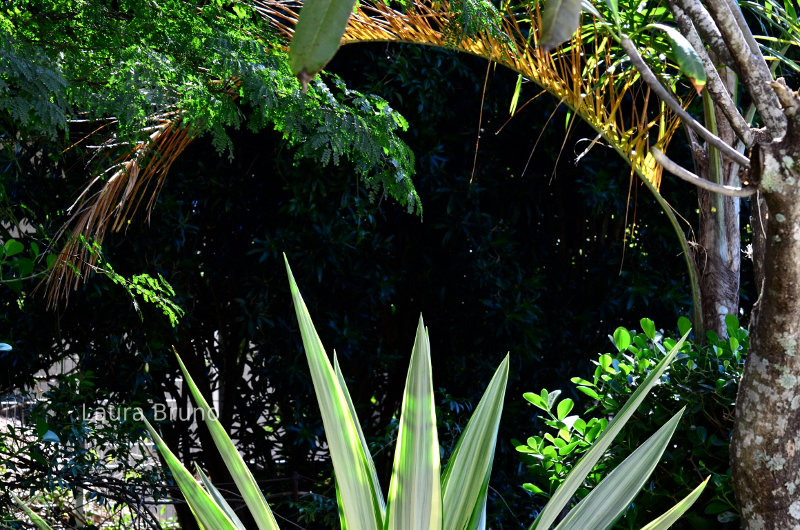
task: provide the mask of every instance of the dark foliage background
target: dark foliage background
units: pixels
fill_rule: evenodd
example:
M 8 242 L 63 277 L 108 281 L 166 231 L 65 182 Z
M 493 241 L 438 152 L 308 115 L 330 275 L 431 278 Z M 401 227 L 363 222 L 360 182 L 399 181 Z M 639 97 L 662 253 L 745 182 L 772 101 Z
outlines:
M 531 523 L 534 505 L 521 487 L 521 464 L 509 440 L 530 433 L 536 411 L 520 397 L 524 391 L 562 386 L 599 352 L 608 349 L 607 336 L 620 324 L 633 329 L 642 315 L 667 324 L 688 311 L 690 298 L 683 259 L 665 216 L 612 151 L 599 144 L 576 165 L 573 161 L 595 135 L 578 122 L 566 132 L 567 111 L 545 95 L 526 106 L 505 127 L 515 76 L 491 66 L 483 106 L 480 146 L 474 163 L 486 62 L 446 52 L 397 45 L 344 48 L 331 66 L 354 89 L 380 94 L 412 124 L 404 137 L 417 157 L 416 185 L 425 213 L 418 218 L 388 199 L 372 204 L 347 161 L 333 168 L 295 160 L 278 133 L 231 131 L 233 160 L 218 156 L 207 138 L 196 141 L 174 165 L 150 222 L 136 222 L 104 243 L 105 256 L 120 274 L 158 273 L 171 283 L 186 314 L 176 329 L 151 305 L 143 304 L 141 319 L 124 291 L 102 276 L 93 277 L 65 306 L 47 313 L 43 299 L 31 294 L 20 308 L 12 291 L 2 290 L 6 339 L 15 349 L 0 356 L 4 390 L 28 383 L 36 370 L 69 353 L 79 355 L 79 369 L 95 372 L 98 385 L 120 402 L 162 403 L 177 408 L 189 407 L 170 348 L 173 344 L 206 394 L 217 393 L 223 419 L 283 516 L 307 528 L 332 526 L 334 496 L 321 438 L 323 433 L 293 314 L 281 255 L 285 252 L 325 345 L 338 353 L 386 487 L 391 466 L 394 419 L 400 400 L 416 322 L 421 312 L 431 333 L 434 375 L 440 406 L 440 438 L 447 453 L 503 354 L 511 352 L 511 374 L 493 474 L 490 507 L 495 528 L 522 528 Z M 86 176 L 80 152 L 56 160 L 45 157 L 10 156 L 2 177 L 12 207 L 29 206 L 24 215 L 51 235 Z M 194 432 L 188 420 L 161 424 L 167 441 L 185 461 L 198 459 L 217 483 L 226 483 L 225 472 L 203 431 Z M 665 182 L 663 192 L 685 217 L 693 219 L 697 200 L 689 188 Z M 538 91 L 524 86 L 521 104 Z

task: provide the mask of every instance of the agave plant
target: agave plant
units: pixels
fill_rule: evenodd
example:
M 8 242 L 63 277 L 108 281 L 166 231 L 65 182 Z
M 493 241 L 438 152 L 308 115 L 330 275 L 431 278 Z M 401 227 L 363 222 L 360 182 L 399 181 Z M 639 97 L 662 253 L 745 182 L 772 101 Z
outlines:
M 312 322 L 287 261 L 286 266 L 296 313 L 334 467 L 339 513 L 342 528 L 360 530 L 485 529 L 487 492 L 508 375 L 508 356 L 500 363 L 453 452 L 442 475 L 432 385 L 429 335 L 420 316 L 407 376 L 388 497 L 384 499 L 373 462 L 336 356 L 331 364 Z M 680 419 L 682 410 L 651 436 L 562 519 L 557 529 L 580 530 L 609 527 L 623 512 L 655 468 Z M 685 341 L 688 331 L 649 375 L 575 467 L 533 523 L 530 530 L 548 528 L 564 510 L 572 496 L 652 388 L 657 383 Z M 207 476 L 196 466 L 197 478 L 177 459 L 148 421 L 146 426 L 201 527 L 216 530 L 245 530 L 241 520 Z M 254 478 L 179 357 L 180 368 L 215 443 L 241 495 L 260 530 L 278 529 L 277 523 Z M 697 500 L 708 479 L 662 516 L 646 526 L 646 530 L 666 529 Z M 50 527 L 19 500 L 15 499 L 39 528 L 46 530 Z
M 410 363 L 402 405 L 398 437 L 388 495 L 385 501 L 367 445 L 335 354 L 331 364 L 316 332 L 287 262 L 287 273 L 306 354 L 322 416 L 335 474 L 341 528 L 371 530 L 388 529 L 483 529 L 485 525 L 487 491 L 508 373 L 508 356 L 501 362 L 441 475 L 432 382 L 428 333 L 420 317 Z M 602 528 L 614 521 L 630 502 L 654 469 L 674 431 L 682 413 L 678 413 L 621 464 L 588 496 L 569 513 L 558 528 Z M 547 528 L 568 503 L 578 485 L 602 456 L 653 385 L 657 382 L 683 343 L 685 336 L 653 371 L 576 467 L 539 516 L 532 527 Z M 243 529 L 242 524 L 222 496 L 198 468 L 199 481 L 173 455 L 149 422 L 147 427 L 199 522 L 207 529 Z M 273 529 L 278 527 L 264 496 L 207 402 L 200 393 L 182 362 L 178 359 L 190 390 L 203 414 L 204 419 L 259 529 Z M 704 482 L 684 500 L 647 528 L 666 528 L 692 504 L 704 487 Z
M 340 517 L 343 528 L 358 529 L 409 528 L 480 528 L 484 519 L 488 485 L 508 373 L 508 356 L 501 362 L 474 412 L 442 474 L 440 463 L 431 373 L 430 346 L 427 331 L 420 317 L 410 363 L 401 412 L 399 431 L 388 497 L 385 501 L 373 463 L 335 354 L 331 363 L 317 334 L 287 262 L 290 287 L 334 468 Z M 203 527 L 218 530 L 243 528 L 242 524 L 216 489 L 198 469 L 200 480 L 195 479 L 168 449 L 149 422 L 147 427 L 196 517 Z M 197 388 L 183 364 L 178 359 L 186 381 L 216 444 L 260 530 L 278 528 L 270 509 L 252 476 L 210 407 Z

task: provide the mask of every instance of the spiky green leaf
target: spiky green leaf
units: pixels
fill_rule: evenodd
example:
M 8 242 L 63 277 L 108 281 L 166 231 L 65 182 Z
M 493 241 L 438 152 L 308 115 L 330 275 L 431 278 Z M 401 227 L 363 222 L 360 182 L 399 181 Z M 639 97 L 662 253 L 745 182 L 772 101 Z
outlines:
M 495 448 L 498 425 L 503 406 L 503 402 L 508 375 L 508 356 L 506 356 L 496 371 L 450 457 L 442 481 L 443 509 L 443 528 L 477 528 L 481 520 Z
M 180 490 L 198 521 L 205 528 L 219 530 L 239 530 L 236 526 L 209 494 L 174 455 L 167 446 L 149 422 L 143 418 L 146 427 L 158 450 L 167 464 Z
M 655 433 L 651 436 L 610 473 L 583 499 L 573 508 L 556 528 L 556 530 L 583 530 L 591 528 L 608 528 L 619 516 L 639 492 L 642 486 L 654 470 L 675 430 L 685 408 L 677 413 Z
M 408 372 L 401 411 L 400 424 L 388 499 L 385 529 L 390 530 L 416 529 L 423 530 L 438 530 L 442 528 L 442 497 L 441 493 L 439 447 L 434 403 L 429 340 L 422 317 L 420 317 Z
M 275 530 L 279 527 L 266 501 L 256 482 L 224 428 L 220 423 L 214 411 L 209 405 L 197 387 L 181 359 L 177 357 L 179 365 L 197 406 L 202 412 L 201 417 L 209 430 L 212 438 L 224 462 L 256 523 L 261 530 Z
M 357 420 L 352 415 L 342 388 L 313 325 L 312 321 L 292 274 L 288 261 L 284 255 L 291 292 L 309 367 L 323 422 L 336 477 L 336 481 L 341 500 L 341 508 L 348 530 L 372 530 L 383 527 L 383 515 L 381 511 L 381 502 L 376 495 L 377 488 L 374 484 L 369 462 L 370 456 L 364 453 L 356 424 Z
M 642 528 L 642 530 L 666 530 L 686 512 L 700 496 L 711 477 L 710 474 L 699 486 L 688 495 L 669 510 Z

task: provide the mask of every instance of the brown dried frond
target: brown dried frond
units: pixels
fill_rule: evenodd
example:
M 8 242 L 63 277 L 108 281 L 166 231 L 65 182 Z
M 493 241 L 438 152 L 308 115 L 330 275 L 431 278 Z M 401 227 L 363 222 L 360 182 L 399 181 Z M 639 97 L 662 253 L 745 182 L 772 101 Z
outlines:
M 635 81 L 637 74 L 630 70 L 615 73 L 611 60 L 611 41 L 596 34 L 585 44 L 579 31 L 568 45 L 548 54 L 537 48 L 541 14 L 538 7 L 504 14 L 502 24 L 503 36 L 486 30 L 475 36 L 455 40 L 445 32 L 454 16 L 445 0 L 416 0 L 406 11 L 400 11 L 378 2 L 361 2 L 356 12 L 351 16 L 342 44 L 373 42 L 389 42 L 412 43 L 456 50 L 482 57 L 512 69 L 543 88 L 564 104 L 568 105 L 631 165 L 631 169 L 659 189 L 662 171 L 649 153 L 650 144 L 665 149 L 680 122 L 668 109 L 661 108 L 653 118 L 648 118 L 649 88 Z M 294 0 L 252 0 L 256 8 L 287 41 L 291 38 L 302 2 Z M 624 96 L 633 96 L 633 100 L 645 104 L 623 104 Z
M 149 196 L 146 208 L 148 216 L 162 187 L 170 166 L 194 138 L 189 128 L 183 125 L 181 112 L 173 111 L 154 117 L 146 130 L 149 135 L 116 160 L 114 164 L 90 182 L 69 210 L 72 214 L 70 220 L 56 235 L 56 241 L 72 226 L 68 239 L 45 282 L 48 301 L 52 308 L 60 299 L 67 303 L 70 290 L 77 288 L 82 278 L 86 277 L 95 264 L 97 256 L 89 250 L 86 240 L 101 242 L 109 228 L 116 231 L 125 226 L 139 209 L 145 197 Z M 108 173 L 112 174 L 106 181 L 101 180 Z M 98 191 L 91 192 L 99 184 Z

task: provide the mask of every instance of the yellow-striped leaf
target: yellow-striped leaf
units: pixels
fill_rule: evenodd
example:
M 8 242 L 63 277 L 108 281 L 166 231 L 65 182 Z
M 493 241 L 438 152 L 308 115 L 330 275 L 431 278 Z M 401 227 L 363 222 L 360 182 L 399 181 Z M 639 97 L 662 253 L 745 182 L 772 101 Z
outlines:
M 145 425 L 158 449 L 172 473 L 173 477 L 197 520 L 205 529 L 224 530 L 238 530 L 236 526 L 217 504 L 210 495 L 194 478 L 190 473 L 173 454 L 149 422 L 144 418 Z
M 260 530 L 276 530 L 278 526 L 266 501 L 255 480 L 223 427 L 218 420 L 216 414 L 204 398 L 192 379 L 181 359 L 177 357 L 179 365 L 197 406 L 202 412 L 202 417 L 223 460 L 257 525 Z
M 700 496 L 711 477 L 709 475 L 699 486 L 688 495 L 669 510 L 641 529 L 643 530 L 666 530 L 688 510 Z
M 443 528 L 451 529 L 478 528 L 482 517 L 495 448 L 498 425 L 502 411 L 508 372 L 508 356 L 506 356 L 496 371 L 450 457 L 442 479 L 443 513 Z
M 237 528 L 239 530 L 246 530 L 243 524 L 233 509 L 214 485 L 209 478 L 197 464 L 195 464 L 195 472 L 200 477 L 202 484 L 217 504 L 226 514 L 231 520 Z
M 583 499 L 572 509 L 556 528 L 556 530 L 578 530 L 607 528 L 617 519 L 638 493 L 655 468 L 672 436 L 685 409 L 684 407 L 613 470 Z
M 315 329 L 294 279 L 287 260 L 284 255 L 293 300 L 309 367 L 319 406 L 334 468 L 341 504 L 341 509 L 348 530 L 375 530 L 383 527 L 383 515 L 381 511 L 381 504 L 376 495 L 377 485 L 374 484 L 369 462 L 372 458 L 364 453 L 356 424 L 357 420 L 352 415 L 343 391 Z
M 386 507 L 374 464 L 370 454 L 368 446 L 361 427 L 357 417 L 356 411 L 340 368 L 335 349 L 334 352 L 334 368 L 336 375 L 354 421 L 368 466 L 373 479 L 373 485 L 375 489 L 375 494 L 379 502 L 381 513 L 384 514 Z
M 406 381 L 392 475 L 389 492 L 385 529 L 391 530 L 419 529 L 441 530 L 442 526 L 442 505 L 439 450 L 433 394 L 429 339 L 423 321 L 420 317 Z

